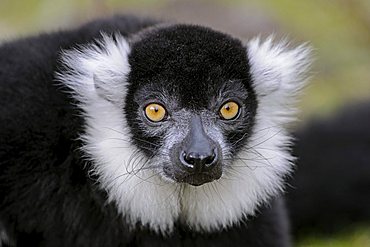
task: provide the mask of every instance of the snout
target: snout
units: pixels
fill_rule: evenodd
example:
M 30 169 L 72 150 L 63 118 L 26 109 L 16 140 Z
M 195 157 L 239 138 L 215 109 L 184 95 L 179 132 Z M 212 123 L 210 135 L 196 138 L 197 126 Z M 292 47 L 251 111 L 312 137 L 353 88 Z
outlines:
M 186 149 L 181 151 L 179 159 L 182 166 L 187 170 L 192 173 L 198 173 L 211 171 L 218 163 L 218 156 L 216 148 L 211 151 L 212 152 L 197 151 L 188 153 Z
M 204 130 L 201 120 L 199 116 L 194 116 L 191 121 L 189 133 L 184 140 L 178 147 L 175 152 L 174 155 L 176 167 L 174 177 L 177 182 L 186 183 L 197 186 L 210 182 L 220 178 L 222 174 L 221 150 L 217 142 L 211 139 Z
M 219 157 L 216 147 L 212 152 L 208 153 L 195 152 L 187 153 L 184 149 L 180 154 L 179 158 L 182 170 L 182 176 L 177 178 L 182 182 L 197 186 L 213 181 L 220 178 L 222 174 L 221 166 L 219 161 Z

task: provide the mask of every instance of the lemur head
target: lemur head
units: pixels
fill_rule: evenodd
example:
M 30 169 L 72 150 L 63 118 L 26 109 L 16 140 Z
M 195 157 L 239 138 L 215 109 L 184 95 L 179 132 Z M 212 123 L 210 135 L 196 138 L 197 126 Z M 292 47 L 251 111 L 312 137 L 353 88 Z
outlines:
M 257 103 L 254 91 L 252 91 L 248 60 L 245 49 L 240 41 L 220 33 L 205 28 L 182 25 L 165 28 L 159 31 L 153 31 L 147 34 L 140 40 L 132 45 L 132 51 L 128 58 L 131 69 L 127 79 L 128 83 L 128 91 L 125 103 L 125 112 L 135 145 L 141 149 L 151 161 L 159 166 L 158 172 L 161 177 L 170 183 L 187 184 L 198 186 L 219 179 L 231 164 L 232 157 L 243 145 L 249 136 L 254 120 Z
M 245 44 L 239 40 L 207 28 L 189 25 L 167 25 L 145 30 L 130 37 L 104 35 L 97 43 L 70 51 L 65 51 L 62 57 L 65 68 L 57 77 L 71 89 L 82 110 L 86 125 L 82 138 L 84 142 L 83 149 L 92 161 L 93 171 L 99 179 L 101 187 L 106 190 L 110 201 L 114 202 L 126 220 L 135 225 L 139 222 L 161 232 L 171 231 L 175 222 L 179 221 L 196 230 L 209 231 L 227 227 L 254 213 L 257 207 L 282 190 L 284 177 L 290 172 L 292 159 L 289 150 L 290 138 L 286 131 L 286 125 L 294 119 L 294 104 L 297 93 L 305 83 L 304 74 L 309 64 L 309 48 L 302 46 L 289 50 L 283 42 L 273 46 L 271 38 L 263 42 L 256 38 Z

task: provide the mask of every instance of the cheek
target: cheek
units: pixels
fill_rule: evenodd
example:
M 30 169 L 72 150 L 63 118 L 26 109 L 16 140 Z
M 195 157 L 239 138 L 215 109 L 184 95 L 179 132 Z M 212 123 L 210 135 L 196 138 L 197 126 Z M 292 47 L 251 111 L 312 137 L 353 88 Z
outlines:
M 180 168 L 178 163 L 177 156 L 178 150 L 180 145 L 184 139 L 186 135 L 186 129 L 183 128 L 173 127 L 165 134 L 162 140 L 163 142 L 157 154 L 153 158 L 153 162 L 157 164 L 163 169 L 165 179 L 171 178 L 173 180 L 175 173 L 179 172 Z
M 130 125 L 127 127 L 131 129 L 129 130 L 131 142 L 149 158 L 153 157 L 159 150 L 162 144 L 162 136 L 157 130 L 149 128 L 142 120 L 140 116 L 135 116 L 135 118 L 134 119 L 130 121 Z
M 175 126 L 175 127 L 169 129 L 163 139 L 163 149 L 165 149 L 166 150 L 169 155 L 173 149 L 185 139 L 187 133 L 187 129 L 185 128 L 180 128 L 179 126 Z
M 150 157 L 153 161 L 160 162 L 164 162 L 164 164 L 173 163 L 173 158 L 172 156 L 173 152 L 184 139 L 186 135 L 186 129 L 176 127 L 172 127 L 167 130 L 160 135 L 159 135 L 155 137 L 146 138 L 149 139 L 155 139 L 155 141 L 150 141 L 156 146 L 152 149 L 156 151 L 157 152 L 152 153 L 151 157 Z M 150 145 L 147 143 L 145 143 L 145 145 Z
M 151 159 L 160 153 L 163 145 L 165 145 L 165 141 L 170 124 L 165 122 L 161 123 L 154 124 L 152 123 L 148 123 L 142 114 L 143 113 L 138 111 L 130 117 L 127 117 L 129 124 L 128 128 L 130 128 L 131 138 L 132 143 L 140 150 L 149 158 Z
M 229 152 L 231 155 L 235 155 L 236 153 L 240 151 L 246 147 L 249 135 L 249 132 L 247 131 L 236 131 L 232 132 L 228 132 L 225 136 L 225 141 L 229 147 Z
M 224 140 L 226 144 L 229 148 L 230 154 L 234 154 L 245 148 L 251 135 L 252 135 L 254 123 L 254 117 L 249 112 L 248 114 L 244 114 L 242 118 L 237 122 L 234 123 L 236 124 L 231 124 L 226 127 L 225 126 L 226 124 L 222 125 L 223 134 Z

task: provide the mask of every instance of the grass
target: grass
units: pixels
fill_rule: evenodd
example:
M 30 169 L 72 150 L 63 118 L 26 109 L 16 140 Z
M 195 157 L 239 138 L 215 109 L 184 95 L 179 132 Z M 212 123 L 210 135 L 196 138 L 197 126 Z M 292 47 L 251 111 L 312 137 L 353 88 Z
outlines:
M 370 247 L 370 227 L 362 227 L 364 228 L 359 228 L 353 231 L 346 233 L 339 234 L 328 237 L 324 236 L 307 236 L 297 242 L 296 246 L 299 247 Z

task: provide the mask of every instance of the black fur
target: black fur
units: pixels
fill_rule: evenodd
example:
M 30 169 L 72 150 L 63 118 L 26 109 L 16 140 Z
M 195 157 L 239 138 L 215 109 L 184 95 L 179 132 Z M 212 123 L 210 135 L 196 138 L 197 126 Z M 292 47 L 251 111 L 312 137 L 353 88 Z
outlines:
M 254 218 L 248 219 L 229 229 L 209 234 L 194 232 L 179 223 L 170 236 L 161 236 L 141 227 L 130 230 L 113 204 L 106 204 L 107 194 L 97 186 L 95 179 L 88 174 L 89 165 L 84 160 L 79 148 L 81 144 L 78 137 L 82 130 L 83 121 L 74 102 L 67 93 L 67 89 L 55 82 L 53 75 L 58 66 L 58 57 L 61 49 L 66 49 L 90 42 L 99 37 L 101 30 L 108 33 L 119 32 L 125 36 L 135 33 L 157 22 L 150 20 L 143 20 L 132 17 L 116 17 L 112 19 L 93 22 L 76 30 L 41 35 L 6 43 L 0 47 L 0 185 L 0 226 L 10 240 L 2 245 L 31 246 L 210 246 L 223 246 L 231 243 L 235 246 L 290 246 L 288 226 L 282 199 L 276 199 L 268 206 L 260 207 L 260 213 Z M 236 40 L 224 40 L 215 33 L 214 38 L 219 40 L 219 46 L 210 48 L 224 49 L 235 54 L 233 64 L 236 68 L 246 63 L 246 56 L 238 53 L 244 52 Z M 239 74 L 232 67 L 228 70 L 231 78 L 248 83 L 249 73 Z M 194 107 L 203 102 L 194 102 L 192 87 L 187 89 L 189 93 L 181 100 L 192 102 Z M 202 74 L 208 68 L 207 59 L 204 67 L 197 71 L 184 71 L 192 80 L 192 73 Z M 157 46 L 162 46 L 163 39 L 172 39 L 170 31 L 166 37 L 159 37 Z M 186 49 L 181 54 L 185 60 L 192 59 L 191 55 Z M 220 58 L 220 64 L 211 64 L 221 68 L 226 58 Z M 166 68 L 163 63 L 163 69 L 170 73 L 172 68 Z M 236 44 L 238 48 L 234 51 L 231 43 Z M 216 73 L 212 79 L 218 79 Z M 186 45 L 187 38 L 183 37 Z M 134 79 L 134 72 L 130 80 Z
M 295 134 L 297 141 L 293 151 L 298 158 L 297 172 L 290 183 L 289 192 L 287 196 L 291 221 L 293 230 L 297 233 L 313 232 L 322 234 L 345 230 L 357 223 L 370 223 L 370 217 L 370 102 L 364 102 L 345 107 L 333 116 L 329 118 L 312 121 L 299 130 Z

